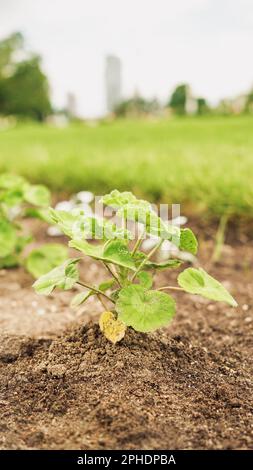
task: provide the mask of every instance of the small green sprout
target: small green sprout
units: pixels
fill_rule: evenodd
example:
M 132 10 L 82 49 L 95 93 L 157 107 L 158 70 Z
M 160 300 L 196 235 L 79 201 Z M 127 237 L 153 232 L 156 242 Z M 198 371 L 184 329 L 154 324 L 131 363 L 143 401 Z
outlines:
M 24 249 L 33 239 L 30 234 L 25 233 L 21 225 L 21 221 L 28 216 L 36 217 L 48 222 L 47 208 L 50 203 L 50 192 L 44 185 L 31 185 L 22 177 L 17 175 L 6 173 L 0 174 L 0 268 L 10 268 L 22 265 L 36 278 L 47 272 L 51 269 L 64 261 L 67 257 L 67 248 L 58 244 L 48 244 L 39 248 L 32 250 L 28 256 L 24 256 Z
M 97 286 L 90 285 L 79 278 L 78 264 L 82 257 L 69 259 L 62 264 L 40 278 L 33 285 L 38 294 L 50 295 L 55 288 L 72 289 L 76 284 L 84 288 L 72 299 L 71 306 L 76 307 L 82 304 L 91 296 L 95 296 L 101 301 L 104 311 L 99 322 L 101 330 L 109 340 L 114 343 L 122 339 L 128 326 L 139 332 L 150 332 L 167 325 L 174 316 L 176 307 L 174 298 L 165 291 L 183 291 L 202 296 L 212 300 L 225 302 L 232 306 L 238 305 L 234 299 L 222 285 L 202 269 L 189 268 L 180 273 L 178 277 L 178 286 L 164 286 L 153 290 L 153 277 L 155 272 L 162 269 L 176 268 L 182 264 L 181 260 L 171 258 L 163 263 L 156 263 L 153 257 L 164 241 L 168 240 L 182 250 L 187 251 L 195 255 L 198 248 L 197 238 L 189 228 L 181 229 L 161 219 L 147 201 L 139 200 L 130 192 L 120 192 L 115 190 L 101 199 L 102 203 L 114 209 L 116 217 L 121 219 L 123 223 L 123 228 L 119 228 L 109 220 L 99 219 L 95 216 L 86 215 L 82 210 L 67 212 L 50 209 L 51 220 L 70 238 L 69 246 L 85 255 L 101 262 L 110 275 L 110 279 Z M 145 234 L 156 237 L 158 244 L 147 254 L 140 249 Z M 129 223 L 137 222 L 143 227 L 141 232 L 136 238 L 128 228 Z M 89 242 L 88 239 L 100 239 L 100 243 Z

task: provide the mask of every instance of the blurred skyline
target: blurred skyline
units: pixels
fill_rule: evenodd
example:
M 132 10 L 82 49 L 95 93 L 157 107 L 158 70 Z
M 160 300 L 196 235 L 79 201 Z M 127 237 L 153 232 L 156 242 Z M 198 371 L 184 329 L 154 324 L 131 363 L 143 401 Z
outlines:
M 77 99 L 77 112 L 84 117 L 94 117 L 104 114 L 106 107 L 105 84 L 105 58 L 107 54 L 116 54 L 122 60 L 123 97 L 131 96 L 136 91 L 148 98 L 156 96 L 165 102 L 173 89 L 179 82 L 188 82 L 198 96 L 204 96 L 212 103 L 216 103 L 220 98 L 232 96 L 248 90 L 253 84 L 253 71 L 251 63 L 251 52 L 253 41 L 253 0 L 176 0 L 127 0 L 71 0 L 0 0 L 0 39 L 15 31 L 21 31 L 25 36 L 28 48 L 42 55 L 43 68 L 48 76 L 51 86 L 53 101 L 57 107 L 65 106 L 67 93 L 74 93 Z

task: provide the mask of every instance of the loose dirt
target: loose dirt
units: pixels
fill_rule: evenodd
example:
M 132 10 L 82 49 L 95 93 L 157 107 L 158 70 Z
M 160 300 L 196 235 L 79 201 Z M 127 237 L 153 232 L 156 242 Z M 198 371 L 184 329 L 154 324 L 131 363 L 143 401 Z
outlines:
M 240 304 L 237 309 L 185 294 L 176 294 L 177 314 L 169 327 L 152 335 L 138 334 L 130 329 L 122 342 L 113 346 L 102 336 L 95 322 L 101 307 L 92 299 L 80 311 L 72 312 L 68 306 L 71 294 L 58 292 L 49 298 L 37 296 L 31 289 L 31 278 L 21 268 L 1 273 L 0 284 L 0 449 L 253 449 L 253 312 L 252 289 L 253 244 L 246 235 L 238 236 L 228 235 L 229 245 L 224 246 L 222 260 L 218 265 L 210 267 L 213 234 L 206 230 L 201 238 L 200 263 L 227 286 Z M 82 269 L 83 278 L 90 281 L 103 277 L 103 270 L 94 263 L 86 262 Z M 156 281 L 160 286 L 175 283 L 177 272 L 159 275 Z

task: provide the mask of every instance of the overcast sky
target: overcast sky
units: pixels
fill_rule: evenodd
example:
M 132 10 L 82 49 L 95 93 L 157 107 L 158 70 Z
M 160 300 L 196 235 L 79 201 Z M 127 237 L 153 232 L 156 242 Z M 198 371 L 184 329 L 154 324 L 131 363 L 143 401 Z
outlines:
M 132 94 L 136 89 L 147 98 L 155 96 L 165 101 L 173 88 L 178 82 L 189 82 L 198 95 L 203 95 L 213 102 L 224 96 L 232 96 L 248 89 L 253 83 L 252 51 L 253 47 L 253 0 L 5 0 L 0 0 L 0 38 L 18 29 L 26 35 L 28 47 L 42 54 L 44 69 L 50 80 L 54 103 L 59 106 L 64 105 L 67 92 L 74 92 L 78 100 L 78 112 L 84 116 L 95 116 L 103 114 L 105 107 L 104 72 L 104 60 L 107 53 L 117 54 L 122 59 L 123 75 L 123 92 L 126 97 Z

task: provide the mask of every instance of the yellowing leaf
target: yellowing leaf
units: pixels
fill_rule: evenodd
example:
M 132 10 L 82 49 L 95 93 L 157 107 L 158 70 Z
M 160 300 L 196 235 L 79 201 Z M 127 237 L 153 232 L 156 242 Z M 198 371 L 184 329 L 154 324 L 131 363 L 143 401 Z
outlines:
M 125 334 L 126 330 L 126 325 L 120 320 L 115 318 L 115 316 L 112 312 L 108 311 L 104 311 L 100 317 L 99 322 L 100 329 L 107 339 L 113 343 L 114 344 L 122 340 Z

